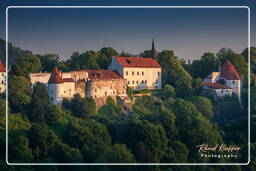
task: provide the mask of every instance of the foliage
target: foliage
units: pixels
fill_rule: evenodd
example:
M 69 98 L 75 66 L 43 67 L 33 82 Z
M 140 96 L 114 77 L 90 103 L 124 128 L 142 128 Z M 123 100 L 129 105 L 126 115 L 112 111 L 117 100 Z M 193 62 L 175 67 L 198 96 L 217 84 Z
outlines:
M 31 89 L 30 82 L 26 78 L 19 76 L 11 76 L 10 78 L 8 91 L 9 91 L 8 97 L 9 99 L 9 103 L 11 107 L 11 108 L 14 112 L 23 111 L 24 108 L 30 103 L 31 99 L 30 93 Z
M 189 100 L 195 105 L 198 111 L 202 113 L 205 117 L 209 118 L 209 119 L 213 117 L 213 107 L 210 100 L 204 97 L 200 96 L 194 96 L 196 97 L 191 97 Z
M 73 98 L 70 101 L 66 99 L 63 103 L 63 107 L 70 110 L 74 116 L 81 118 L 88 118 L 88 117 L 96 115 L 96 104 L 94 100 L 95 99 L 89 98 L 80 98 L 82 97 L 78 94 L 75 94 Z
M 37 72 L 39 71 L 41 67 L 41 63 L 39 57 L 32 54 L 27 54 L 29 55 L 23 56 L 17 59 L 16 63 L 12 65 L 12 68 L 10 73 L 11 75 L 22 76 L 27 78 L 29 77 L 29 73 Z
M 174 54 L 174 52 L 169 50 L 165 50 L 160 53 L 159 52 L 159 57 L 158 61 L 162 67 L 162 79 L 163 84 L 169 84 L 173 86 L 175 88 L 177 96 L 180 97 L 187 97 L 193 94 L 192 79 L 189 73 L 183 68 L 182 64 Z

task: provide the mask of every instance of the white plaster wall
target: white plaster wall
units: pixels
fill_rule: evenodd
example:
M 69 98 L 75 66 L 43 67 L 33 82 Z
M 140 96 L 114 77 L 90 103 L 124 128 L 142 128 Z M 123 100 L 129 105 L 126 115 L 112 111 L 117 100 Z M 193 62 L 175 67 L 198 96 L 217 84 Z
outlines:
M 50 97 L 50 101 L 54 104 L 60 104 L 63 98 L 62 92 L 63 90 L 63 84 L 48 84 L 48 92 Z
M 235 93 L 238 97 L 240 101 L 240 94 L 241 88 L 241 84 L 240 80 L 225 80 L 225 85 L 226 85 L 232 88 L 233 93 Z
M 128 86 L 136 90 L 147 89 L 161 89 L 162 85 L 161 74 L 161 68 L 137 68 L 125 67 L 123 70 L 124 78 L 127 79 Z M 141 73 L 143 72 L 144 74 Z M 145 82 L 146 79 L 146 84 Z M 128 76 L 127 74 L 128 72 Z
M 31 81 L 32 85 L 33 85 L 37 82 L 38 82 L 42 83 L 47 84 L 50 77 L 51 73 L 31 73 L 29 74 Z
M 0 93 L 3 93 L 6 89 L 6 72 L 0 72 Z
M 73 82 L 64 82 L 63 84 L 63 88 L 62 93 L 63 97 L 68 98 L 72 98 L 75 93 L 75 83 Z

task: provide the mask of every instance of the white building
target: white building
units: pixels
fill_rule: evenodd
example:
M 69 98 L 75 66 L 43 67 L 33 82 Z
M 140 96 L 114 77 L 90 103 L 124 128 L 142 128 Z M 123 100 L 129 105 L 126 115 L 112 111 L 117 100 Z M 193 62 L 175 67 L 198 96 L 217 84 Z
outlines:
M 109 67 L 110 70 L 116 70 L 123 78 L 127 80 L 127 82 L 128 86 L 135 90 L 150 89 L 161 89 L 162 84 L 161 77 L 161 67 L 157 62 L 157 61 L 152 58 L 131 57 L 113 57 L 111 63 Z
M 0 58 L 0 93 L 1 93 L 5 92 L 6 88 L 6 72 L 5 67 L 2 61 L 1 60 Z
M 59 72 L 58 71 L 57 67 L 53 69 L 53 70 L 48 81 L 48 82 L 47 86 L 50 99 L 53 104 L 61 104 L 63 98 L 72 98 L 75 93 L 75 83 L 73 79 L 71 78 L 63 78 Z
M 235 68 L 231 63 L 232 62 L 228 61 L 221 67 L 221 71 L 219 72 L 213 72 L 208 76 L 204 79 L 204 89 L 208 91 L 209 92 L 210 91 L 215 95 L 220 97 L 223 96 L 230 96 L 233 94 L 235 94 L 241 101 L 241 82 L 240 77 Z

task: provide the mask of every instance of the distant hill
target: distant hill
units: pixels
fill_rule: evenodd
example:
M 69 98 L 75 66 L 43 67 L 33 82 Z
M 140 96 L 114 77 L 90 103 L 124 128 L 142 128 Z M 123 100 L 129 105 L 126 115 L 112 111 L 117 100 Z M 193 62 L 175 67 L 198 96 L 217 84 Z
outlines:
M 9 64 L 13 64 L 17 58 L 18 58 L 27 54 L 32 54 L 32 52 L 28 50 L 23 50 L 18 47 L 14 47 L 10 42 L 8 46 L 9 54 Z M 4 61 L 5 63 L 5 54 L 6 56 L 5 50 L 6 46 L 5 48 L 6 41 L 2 39 L 0 39 L 0 59 Z

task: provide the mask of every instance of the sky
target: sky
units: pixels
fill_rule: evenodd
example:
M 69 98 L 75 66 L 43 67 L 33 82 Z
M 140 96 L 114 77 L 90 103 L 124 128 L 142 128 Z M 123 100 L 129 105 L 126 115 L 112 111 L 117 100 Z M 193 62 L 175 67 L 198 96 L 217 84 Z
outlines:
M 37 54 L 55 53 L 59 55 L 61 59 L 68 59 L 74 51 L 83 52 L 90 50 L 98 50 L 103 47 L 112 47 L 120 52 L 123 51 L 136 54 L 151 48 L 151 40 L 155 39 L 155 46 L 158 51 L 167 50 L 173 50 L 178 57 L 184 59 L 198 59 L 205 52 L 216 52 L 225 47 L 230 48 L 239 53 L 248 45 L 248 8 L 199 9 L 177 8 L 160 9 L 154 8 L 146 9 L 141 8 L 137 9 L 131 8 L 114 8 L 108 9 L 96 8 L 92 9 L 86 8 L 73 9 L 69 8 L 62 9 L 50 8 L 10 8 L 8 11 L 8 32 L 9 40 L 13 45 L 21 48 L 30 50 Z M 8 2 L 0 7 L 1 10 L 10 5 L 182 5 L 244 5 L 251 6 L 252 20 L 255 15 L 255 8 L 252 3 L 245 4 L 235 0 L 224 0 L 219 3 L 208 1 L 208 3 L 197 1 L 197 4 L 186 3 L 189 1 L 171 1 L 167 4 L 163 2 L 148 1 L 152 4 L 146 4 L 145 1 L 137 1 L 132 4 L 118 2 L 111 4 L 105 4 L 100 1 L 88 2 L 85 4 L 80 1 L 75 1 L 71 4 L 65 1 L 56 0 L 55 3 L 45 1 L 34 3 L 25 0 L 21 3 L 17 1 Z M 254 47 L 256 45 L 254 37 L 255 35 L 255 23 L 252 21 L 252 29 L 251 43 Z M 3 24 L 0 27 L 0 38 L 5 38 L 5 28 Z M 1 11 L 0 19 L 5 19 L 5 13 Z M 61 4 L 58 2 L 66 2 Z

